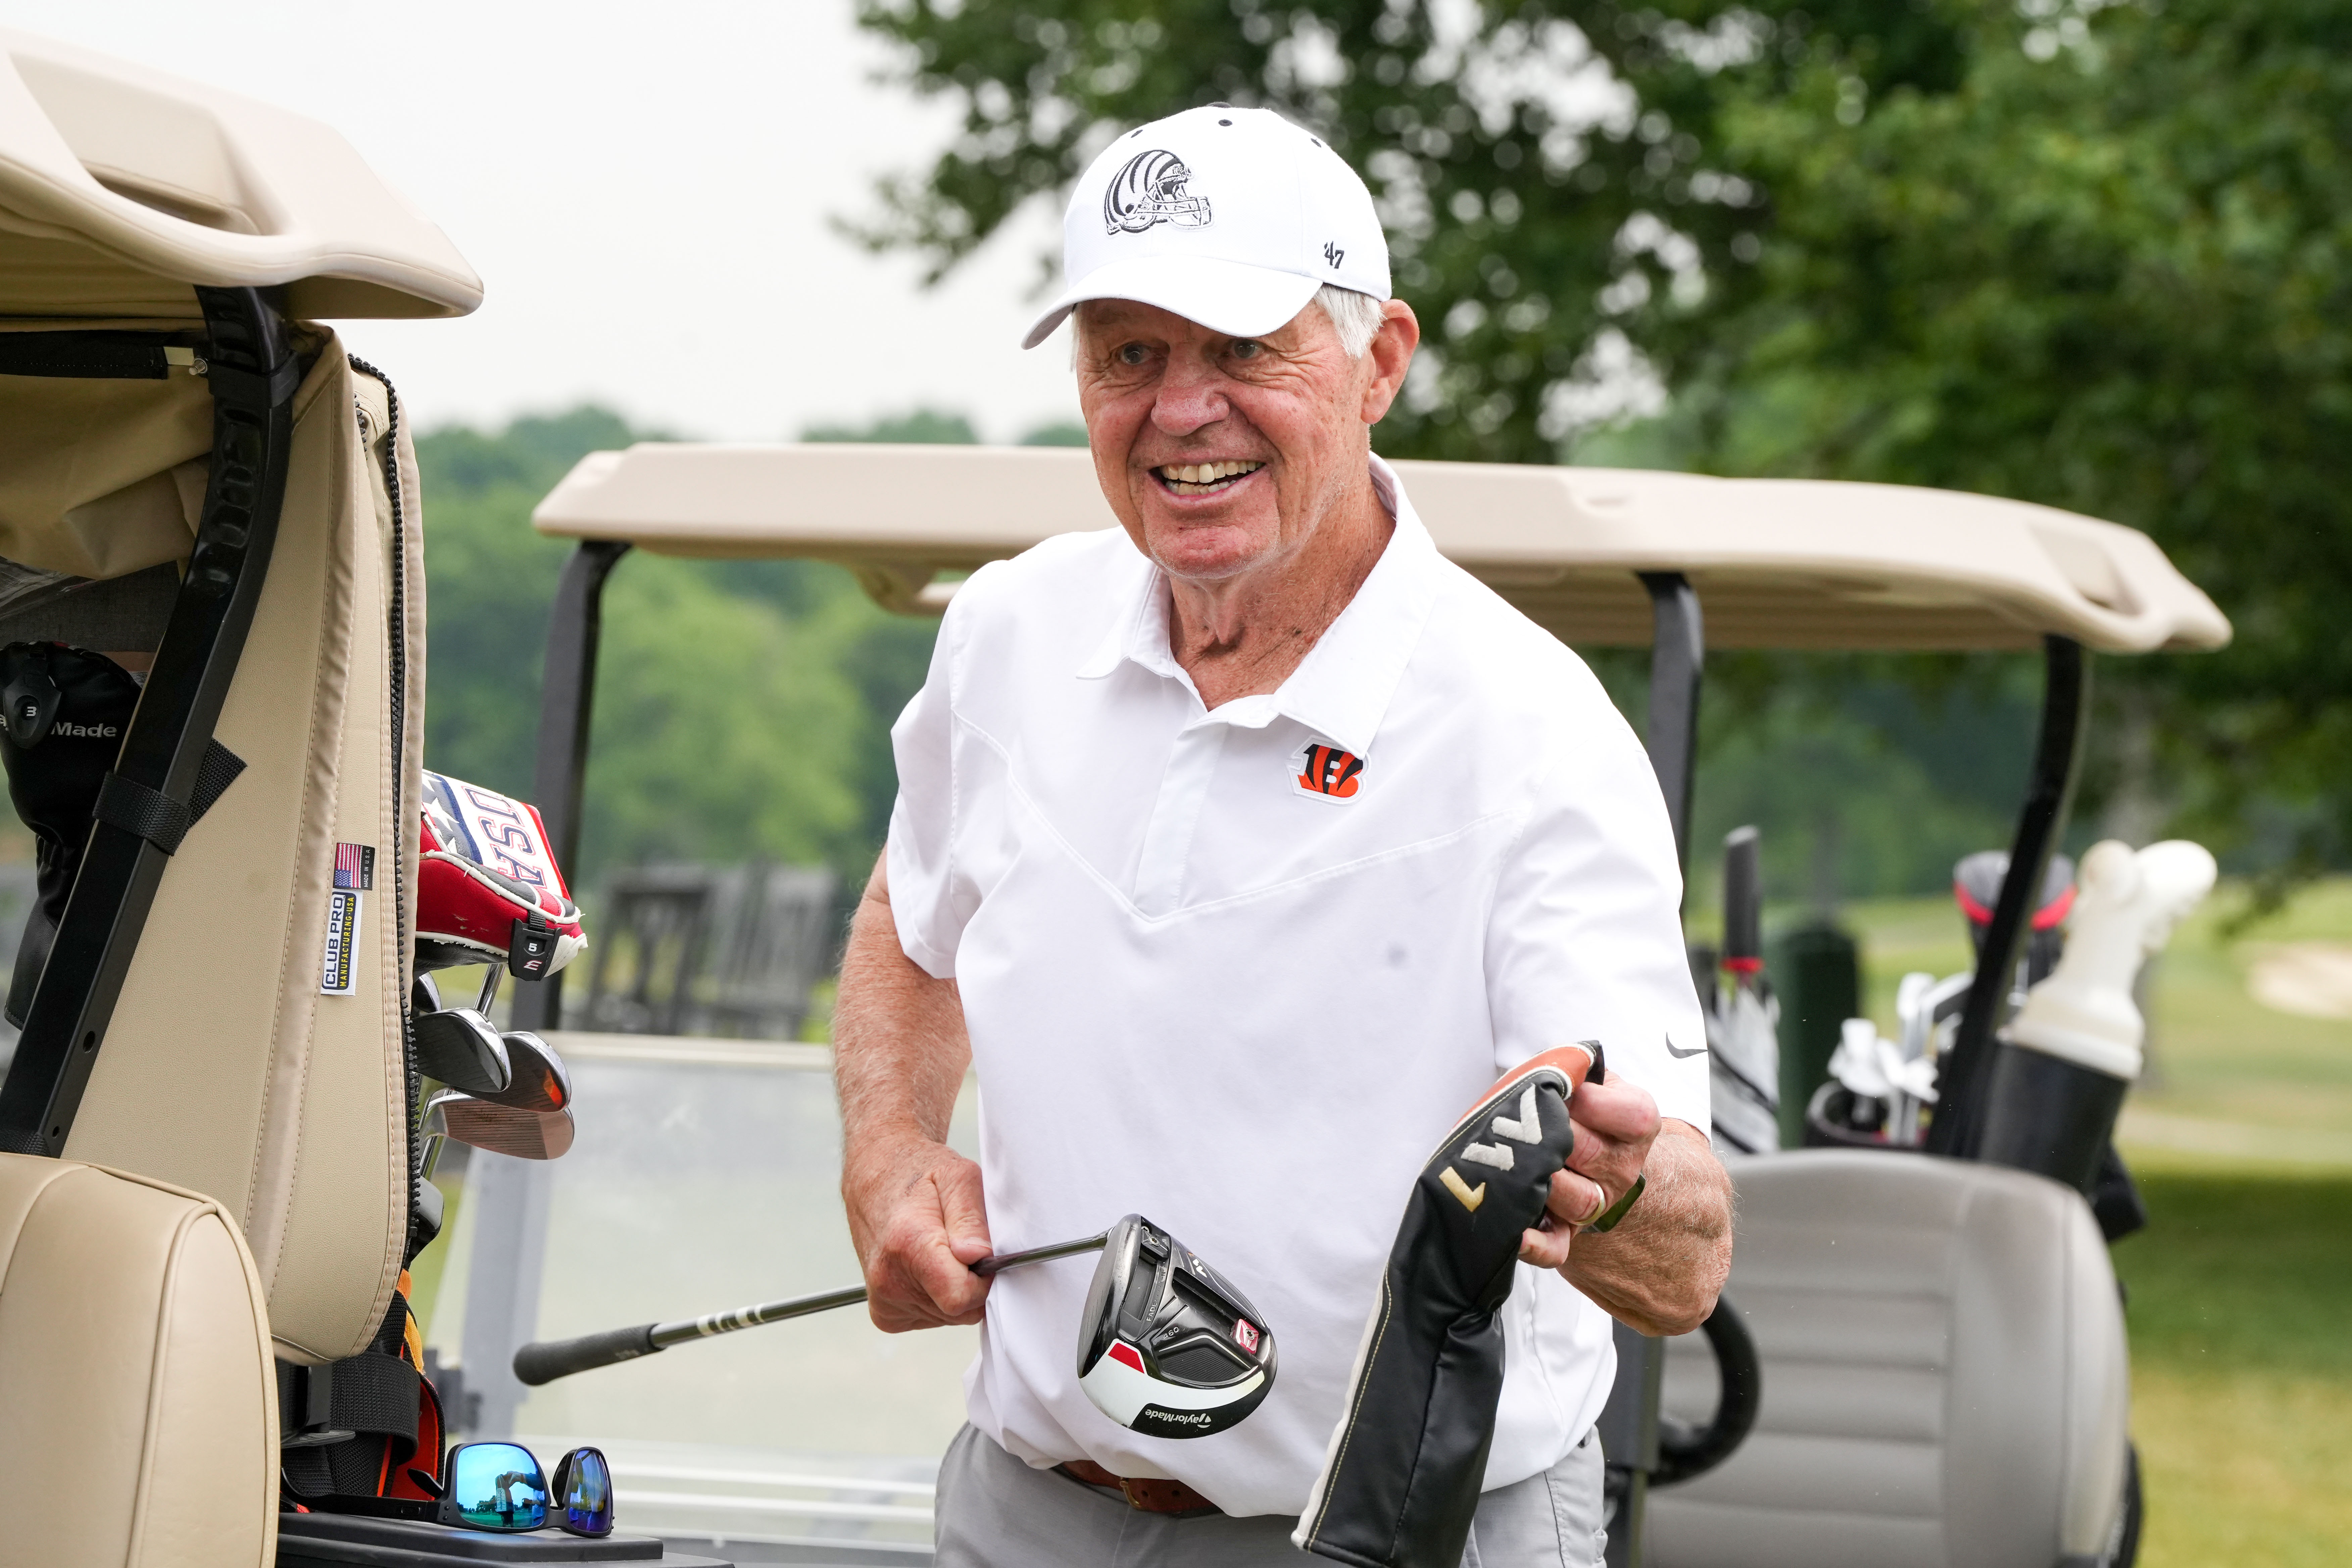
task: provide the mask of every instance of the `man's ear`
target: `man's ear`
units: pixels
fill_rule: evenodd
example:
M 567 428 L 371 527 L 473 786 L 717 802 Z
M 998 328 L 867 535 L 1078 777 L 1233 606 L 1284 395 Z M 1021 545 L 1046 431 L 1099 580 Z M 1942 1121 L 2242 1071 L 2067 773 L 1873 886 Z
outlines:
M 1401 391 L 1422 332 L 1411 307 L 1401 300 L 1391 299 L 1384 303 L 1382 321 L 1366 352 L 1372 363 L 1372 376 L 1365 387 L 1360 416 L 1366 426 L 1376 424 L 1387 414 Z

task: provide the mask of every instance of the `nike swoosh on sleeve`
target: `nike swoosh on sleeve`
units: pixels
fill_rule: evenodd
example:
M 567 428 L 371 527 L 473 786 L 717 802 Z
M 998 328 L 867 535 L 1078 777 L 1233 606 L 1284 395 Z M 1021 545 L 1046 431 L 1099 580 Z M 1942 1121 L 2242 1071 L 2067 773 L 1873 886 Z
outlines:
M 1706 1048 L 1704 1045 L 1687 1049 L 1676 1047 L 1669 1035 L 1665 1038 L 1665 1048 L 1670 1056 L 1680 1059 L 1706 1055 Z

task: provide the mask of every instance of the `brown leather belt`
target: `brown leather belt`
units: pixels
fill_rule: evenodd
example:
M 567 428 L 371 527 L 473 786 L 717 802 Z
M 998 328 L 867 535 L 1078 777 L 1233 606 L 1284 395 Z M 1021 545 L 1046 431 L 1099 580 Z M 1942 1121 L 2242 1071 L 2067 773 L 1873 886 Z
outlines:
M 1219 1511 L 1208 1499 L 1180 1481 L 1171 1479 L 1122 1478 L 1090 1461 L 1076 1459 L 1056 1467 L 1060 1472 L 1085 1484 L 1119 1492 L 1130 1507 L 1138 1510 L 1161 1514 L 1190 1514 Z

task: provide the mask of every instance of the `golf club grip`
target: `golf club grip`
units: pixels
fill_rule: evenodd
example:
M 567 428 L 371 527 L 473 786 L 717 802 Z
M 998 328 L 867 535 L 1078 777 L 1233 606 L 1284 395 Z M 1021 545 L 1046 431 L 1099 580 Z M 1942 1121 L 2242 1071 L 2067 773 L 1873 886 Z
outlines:
M 514 1375 L 526 1385 L 537 1386 L 565 1376 L 658 1352 L 664 1347 L 654 1341 L 656 1324 L 648 1323 L 566 1340 L 529 1343 L 516 1351 L 512 1365 Z

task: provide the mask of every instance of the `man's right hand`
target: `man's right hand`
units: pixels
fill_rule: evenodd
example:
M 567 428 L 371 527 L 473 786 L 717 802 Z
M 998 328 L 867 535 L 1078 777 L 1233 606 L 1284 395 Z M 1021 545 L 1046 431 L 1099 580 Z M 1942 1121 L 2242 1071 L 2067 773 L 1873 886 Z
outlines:
M 869 1315 L 877 1327 L 887 1332 L 980 1321 L 990 1280 L 971 1271 L 971 1266 L 992 1252 L 979 1166 L 943 1144 L 908 1135 L 877 1149 L 870 1144 L 845 1167 L 844 1189 L 852 1237 L 868 1290 Z

